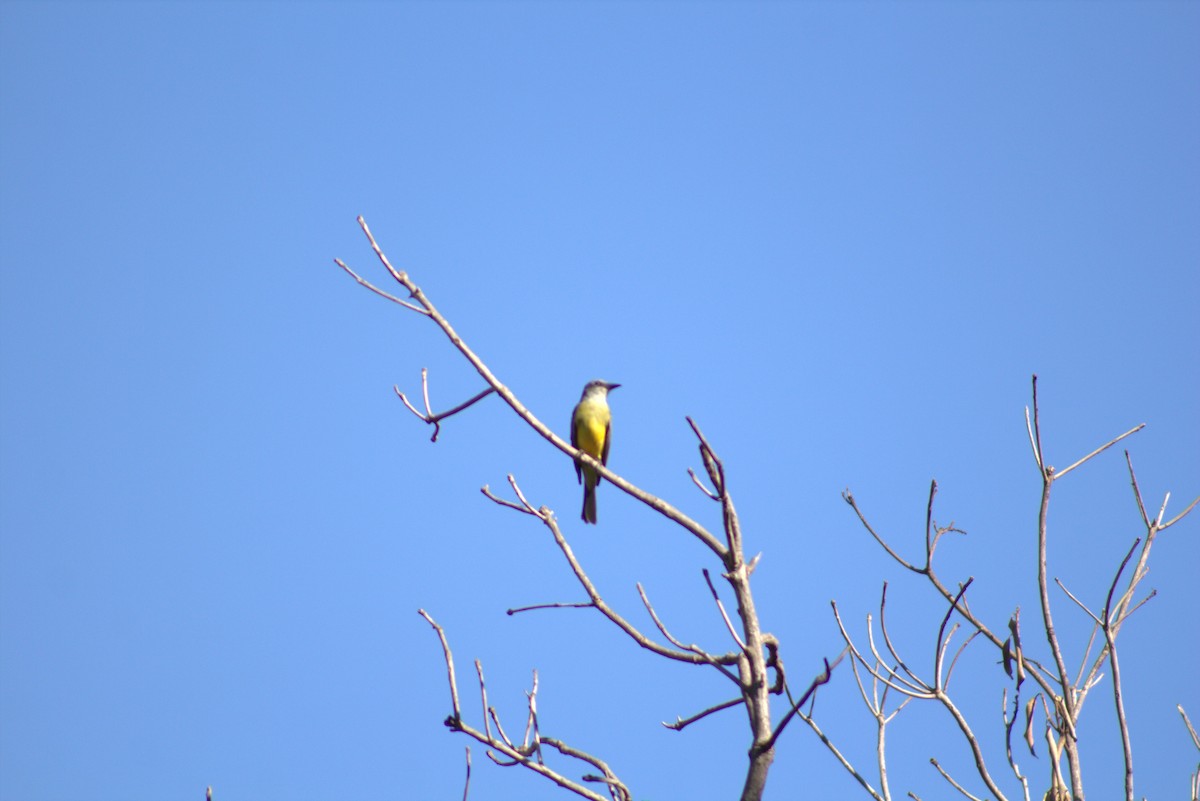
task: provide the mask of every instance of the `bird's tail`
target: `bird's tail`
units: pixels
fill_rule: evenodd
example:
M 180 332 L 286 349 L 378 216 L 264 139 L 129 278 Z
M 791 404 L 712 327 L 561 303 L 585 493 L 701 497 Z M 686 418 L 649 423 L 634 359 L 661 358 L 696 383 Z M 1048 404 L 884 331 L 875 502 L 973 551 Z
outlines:
M 598 481 L 594 480 L 599 477 L 591 475 L 585 470 L 583 506 L 581 518 L 585 523 L 595 524 L 597 522 L 596 505 L 596 488 Z

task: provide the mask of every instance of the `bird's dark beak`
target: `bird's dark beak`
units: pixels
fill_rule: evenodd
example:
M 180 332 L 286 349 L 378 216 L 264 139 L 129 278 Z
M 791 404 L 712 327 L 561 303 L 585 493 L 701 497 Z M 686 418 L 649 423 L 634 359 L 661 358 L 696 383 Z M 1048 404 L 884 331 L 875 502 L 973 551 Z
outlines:
M 606 385 L 608 390 L 612 390 L 620 387 L 621 385 L 622 384 L 614 383 L 609 383 Z

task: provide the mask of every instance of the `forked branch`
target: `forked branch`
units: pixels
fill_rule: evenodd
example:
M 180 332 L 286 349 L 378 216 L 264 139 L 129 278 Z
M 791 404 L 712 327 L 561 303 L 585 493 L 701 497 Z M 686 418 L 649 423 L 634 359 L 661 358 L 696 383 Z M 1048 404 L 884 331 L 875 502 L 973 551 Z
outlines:
M 585 752 L 567 745 L 556 738 L 542 736 L 538 733 L 536 704 L 537 682 L 535 671 L 533 688 L 527 695 L 529 717 L 523 742 L 519 745 L 512 741 L 504 732 L 495 709 L 488 705 L 481 665 L 477 662 L 482 703 L 485 711 L 485 730 L 480 731 L 463 720 L 459 705 L 453 658 L 443 628 L 424 610 L 418 612 L 436 632 L 443 649 L 452 700 L 453 714 L 445 718 L 444 725 L 451 730 L 465 734 L 507 758 L 502 760 L 492 753 L 487 754 L 497 764 L 503 766 L 521 766 L 590 801 L 633 801 L 632 794 L 603 761 Z M 608 797 L 599 794 L 546 765 L 542 759 L 541 744 L 549 745 L 564 755 L 584 762 L 601 770 L 604 775 L 601 780 L 609 791 Z M 497 734 L 492 734 L 488 721 L 489 716 L 496 727 Z M 581 781 L 596 781 L 596 777 L 585 775 Z M 468 784 L 469 780 L 469 759 L 468 755 Z

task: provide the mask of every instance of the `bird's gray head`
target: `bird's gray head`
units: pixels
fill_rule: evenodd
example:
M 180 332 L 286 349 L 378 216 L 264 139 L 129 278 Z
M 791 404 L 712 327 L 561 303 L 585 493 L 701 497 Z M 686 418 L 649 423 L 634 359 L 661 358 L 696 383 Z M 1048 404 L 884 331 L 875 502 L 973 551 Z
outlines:
M 605 397 L 610 390 L 620 387 L 622 385 L 597 379 L 589 382 L 585 385 L 581 398 L 585 398 L 589 396 L 596 396 Z

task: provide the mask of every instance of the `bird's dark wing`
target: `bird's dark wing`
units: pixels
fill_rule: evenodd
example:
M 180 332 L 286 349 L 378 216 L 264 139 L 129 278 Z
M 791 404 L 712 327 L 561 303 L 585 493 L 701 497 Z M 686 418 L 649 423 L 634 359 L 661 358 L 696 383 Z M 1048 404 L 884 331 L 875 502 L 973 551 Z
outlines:
M 606 426 L 604 442 L 602 453 L 601 461 L 606 467 L 610 448 L 611 440 L 611 420 Z
M 575 414 L 573 410 L 570 426 L 571 436 L 571 445 L 577 449 L 579 448 L 575 417 Z M 580 462 L 577 458 L 574 462 L 578 482 L 582 484 L 582 471 Z

